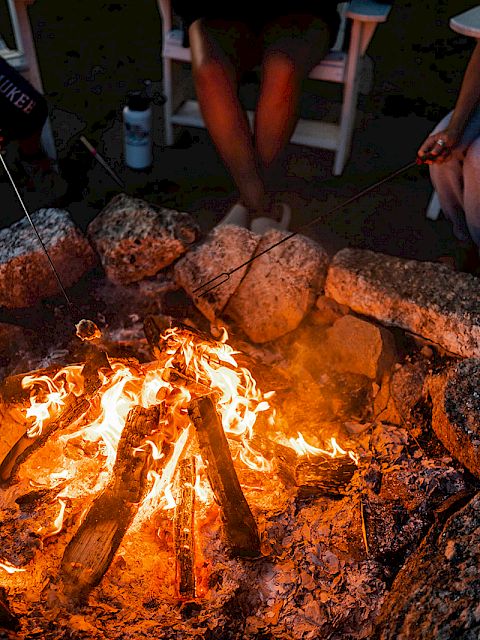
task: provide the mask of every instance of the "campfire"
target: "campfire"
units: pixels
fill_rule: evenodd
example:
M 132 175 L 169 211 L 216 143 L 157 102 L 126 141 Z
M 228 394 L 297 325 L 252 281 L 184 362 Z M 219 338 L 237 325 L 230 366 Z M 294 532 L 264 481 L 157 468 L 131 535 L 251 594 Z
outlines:
M 92 344 L 85 363 L 13 377 L 4 381 L 3 395 L 9 407 L 4 419 L 28 425 L 25 435 L 18 440 L 0 465 L 0 479 L 4 488 L 1 507 L 7 512 L 20 509 L 11 519 L 21 518 L 22 509 L 36 513 L 36 524 L 29 522 L 29 536 L 4 547 L 0 565 L 3 589 L 26 589 L 31 593 L 38 589 L 37 549 L 46 546 L 55 536 L 64 538 L 62 559 L 49 580 L 49 596 L 65 604 L 83 602 L 101 581 L 118 551 L 124 558 L 134 536 L 154 535 L 174 555 L 174 581 L 169 562 L 164 568 L 164 579 L 173 586 L 169 596 L 188 600 L 208 595 L 208 564 L 202 556 L 200 533 L 206 522 L 220 514 L 225 551 L 230 557 L 259 559 L 269 551 L 263 549 L 257 524 L 244 493 L 244 488 L 261 491 L 262 478 L 279 470 L 301 494 L 341 495 L 353 476 L 359 457 L 352 451 L 343 450 L 332 436 L 323 449 L 308 443 L 300 432 L 293 438 L 277 429 L 275 410 L 268 401 L 275 393 L 262 391 L 247 368 L 238 365 L 235 351 L 226 343 L 227 335 L 217 342 L 187 327 L 165 329 L 155 318 L 146 318 L 145 329 L 156 358 L 149 363 L 111 358 Z

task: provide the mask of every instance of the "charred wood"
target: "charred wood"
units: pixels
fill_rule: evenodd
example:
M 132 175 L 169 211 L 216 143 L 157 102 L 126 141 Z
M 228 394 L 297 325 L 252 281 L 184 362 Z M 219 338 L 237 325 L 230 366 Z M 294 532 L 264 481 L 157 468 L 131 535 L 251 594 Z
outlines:
M 205 463 L 208 478 L 217 502 L 220 506 L 226 537 L 231 549 L 232 555 L 243 557 L 255 557 L 260 555 L 260 541 L 256 523 L 252 513 L 243 493 L 234 467 L 228 443 L 221 422 L 211 397 L 205 396 L 191 402 L 189 406 L 189 414 L 196 431 L 201 455 Z
M 321 495 L 338 496 L 344 495 L 344 489 L 349 484 L 356 469 L 356 465 L 349 456 L 344 456 L 332 457 L 327 455 L 305 458 L 301 458 L 295 469 L 295 475 L 296 483 L 299 488 L 298 493 L 299 498 L 313 497 Z
M 66 398 L 64 408 L 56 418 L 45 424 L 40 435 L 32 438 L 26 433 L 18 440 L 0 464 L 0 486 L 7 486 L 15 482 L 19 466 L 33 453 L 45 444 L 49 437 L 59 429 L 64 429 L 80 420 L 87 411 L 91 405 L 92 396 L 101 386 L 99 375 L 100 369 L 109 370 L 110 366 L 105 354 L 95 348 L 81 371 L 85 382 L 84 394 L 77 396 L 71 394 Z
M 100 583 L 137 511 L 138 505 L 144 496 L 147 486 L 147 475 L 150 464 L 150 453 L 139 448 L 144 442 L 146 438 L 158 425 L 159 407 L 147 409 L 136 407 L 129 412 L 119 443 L 111 480 L 105 489 L 95 500 L 78 530 L 66 548 L 61 565 L 61 574 L 66 595 L 75 600 L 81 600 L 87 597 L 90 591 Z
M 269 462 L 273 463 L 276 473 L 287 487 L 292 487 L 296 486 L 295 469 L 298 461 L 298 457 L 294 450 L 281 444 L 275 442 L 267 437 L 256 435 L 249 442 L 251 448 L 261 453 Z M 261 415 L 257 416 L 257 424 Z
M 275 472 L 287 487 L 298 487 L 298 497 L 302 498 L 315 497 L 321 495 L 328 495 L 332 496 L 343 495 L 343 490 L 349 483 L 357 467 L 349 456 L 343 456 L 332 457 L 327 455 L 321 456 L 298 456 L 294 450 L 263 436 L 255 435 L 250 442 L 252 448 L 262 453 L 264 457 L 274 465 Z
M 190 457 L 180 462 L 178 473 L 178 491 L 174 519 L 174 535 L 176 566 L 176 579 L 177 593 L 180 598 L 191 599 L 196 597 L 195 562 L 194 516 L 195 504 L 195 492 L 196 466 L 194 457 Z

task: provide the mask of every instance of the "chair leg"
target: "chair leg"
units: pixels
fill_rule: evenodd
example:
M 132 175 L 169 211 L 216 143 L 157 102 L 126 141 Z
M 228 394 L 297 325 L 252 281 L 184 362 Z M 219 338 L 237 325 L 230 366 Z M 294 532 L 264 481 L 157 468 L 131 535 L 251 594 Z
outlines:
M 358 92 L 358 81 L 357 74 L 360 55 L 362 22 L 354 21 L 353 27 L 351 33 L 351 39 L 349 48 L 345 80 L 343 101 L 340 122 L 340 129 L 338 145 L 334 163 L 333 174 L 337 176 L 342 174 L 350 151 L 353 129 L 355 121 Z
M 170 147 L 174 142 L 174 135 L 172 122 L 173 110 L 174 109 L 173 102 L 174 97 L 173 92 L 172 75 L 172 61 L 167 58 L 163 58 L 163 88 L 165 100 L 164 105 L 164 120 L 165 144 Z
M 431 220 L 437 220 L 440 214 L 441 208 L 437 192 L 433 191 L 429 202 L 427 206 L 426 213 L 426 217 Z

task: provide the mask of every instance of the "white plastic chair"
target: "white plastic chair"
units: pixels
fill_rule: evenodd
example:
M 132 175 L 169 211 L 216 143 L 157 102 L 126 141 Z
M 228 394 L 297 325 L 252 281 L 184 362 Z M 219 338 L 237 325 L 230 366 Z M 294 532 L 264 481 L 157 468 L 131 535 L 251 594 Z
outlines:
M 371 61 L 365 54 L 378 24 L 387 21 L 391 6 L 368 0 L 352 0 L 344 5 L 344 17 L 352 22 L 348 52 L 342 51 L 344 24 L 341 28 L 335 47 L 312 71 L 310 75 L 311 79 L 343 84 L 343 100 L 339 123 L 303 119 L 299 121 L 291 139 L 292 143 L 331 150 L 335 152 L 333 175 L 341 175 L 349 155 L 356 114 L 359 86 L 365 87 L 371 83 L 372 67 Z M 174 125 L 205 127 L 198 103 L 187 98 L 187 88 L 181 80 L 180 66 L 191 61 L 190 50 L 182 46 L 183 34 L 180 29 L 174 29 L 174 25 L 170 0 L 157 0 L 162 19 L 162 31 L 163 89 L 166 100 L 164 106 L 165 134 L 166 144 L 171 145 L 174 141 Z M 253 121 L 253 113 L 249 113 L 249 118 Z
M 10 16 L 15 45 L 14 49 L 9 48 L 2 40 L 0 44 L 0 56 L 6 60 L 9 64 L 23 75 L 39 93 L 43 94 L 44 90 L 37 58 L 35 45 L 27 9 L 27 5 L 33 4 L 34 0 L 6 0 Z M 42 133 L 41 141 L 45 152 L 52 160 L 57 160 L 57 151 L 51 125 L 50 118 L 47 118 Z

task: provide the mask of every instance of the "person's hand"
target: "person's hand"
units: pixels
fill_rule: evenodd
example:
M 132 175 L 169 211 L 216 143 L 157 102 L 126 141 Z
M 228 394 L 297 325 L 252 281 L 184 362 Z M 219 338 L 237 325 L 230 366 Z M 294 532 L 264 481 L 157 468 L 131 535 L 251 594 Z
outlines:
M 460 137 L 456 132 L 448 129 L 429 135 L 418 150 L 417 155 L 419 159 L 422 163 L 431 164 L 435 163 L 439 164 L 448 160 L 454 147 L 458 144 Z

